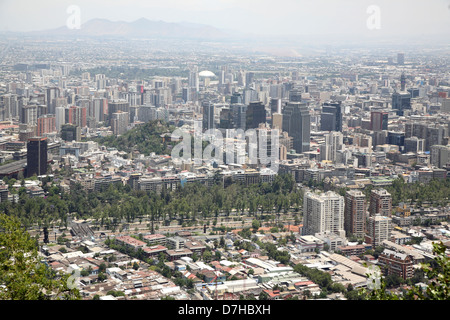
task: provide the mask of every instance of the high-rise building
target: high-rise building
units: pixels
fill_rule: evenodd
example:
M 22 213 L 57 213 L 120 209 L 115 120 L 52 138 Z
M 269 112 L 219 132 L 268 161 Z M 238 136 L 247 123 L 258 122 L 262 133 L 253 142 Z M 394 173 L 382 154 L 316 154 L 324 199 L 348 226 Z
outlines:
M 411 110 L 411 93 L 407 91 L 406 90 L 406 78 L 404 74 L 402 74 L 401 79 L 401 88 L 400 92 L 396 91 L 392 94 L 392 109 L 396 111 L 397 115 L 403 116 L 402 115 L 404 114 L 404 110 Z
M 307 191 L 309 192 L 305 192 L 303 206 L 303 235 L 313 235 L 315 234 L 329 231 L 341 237 L 345 237 L 344 222 L 344 197 L 341 196 L 331 191 L 321 194 L 317 194 Z
M 450 164 L 450 145 L 435 145 L 431 146 L 431 156 L 430 160 L 432 165 L 438 168 L 443 168 L 449 164 Z
M 72 124 L 63 124 L 60 131 L 61 137 L 64 141 L 70 141 L 68 142 L 75 141 L 80 141 L 81 139 L 81 131 L 80 127 Z
M 324 135 L 325 140 L 323 144 L 320 145 L 320 159 L 322 160 L 336 162 L 336 160 L 337 152 L 343 149 L 343 134 L 340 132 L 331 132 L 329 133 Z
M 393 226 L 392 225 L 392 218 L 378 214 L 369 217 L 368 220 L 367 232 L 365 242 L 371 244 L 373 248 L 381 245 L 384 240 L 389 240 L 391 235 Z
M 182 90 L 182 98 L 185 103 L 189 101 L 191 101 L 191 96 L 190 91 L 192 90 L 188 87 L 183 87 Z
M 95 79 L 98 91 L 99 90 L 104 90 L 106 87 L 106 76 L 103 74 L 96 74 L 95 77 Z
M 292 102 L 302 102 L 302 91 L 298 89 L 293 89 L 289 91 L 289 101 Z
M 230 105 L 230 108 L 233 120 L 233 127 L 237 129 L 241 129 L 245 131 L 246 129 L 246 122 L 247 106 L 241 103 L 234 103 Z
M 247 72 L 245 76 L 245 85 L 247 88 L 251 86 L 251 85 L 254 81 L 254 76 L 255 76 L 254 72 Z
M 387 139 L 386 139 L 388 144 L 400 146 L 404 146 L 405 134 L 404 132 L 388 131 L 387 135 Z
M 371 130 L 376 131 L 388 130 L 388 114 L 387 112 L 377 111 L 372 111 L 371 114 Z
M 126 112 L 129 113 L 129 105 L 128 101 L 124 100 L 118 100 L 114 101 L 109 101 L 108 104 L 108 119 L 110 120 L 112 116 L 112 114 L 117 112 L 120 111 Z
M 202 102 L 203 111 L 202 109 L 203 119 L 203 130 L 214 129 L 215 129 L 215 108 L 214 104 L 210 101 L 206 100 Z
M 73 124 L 80 127 L 86 127 L 87 123 L 87 109 L 84 107 L 74 106 L 72 106 L 68 108 L 65 108 L 65 123 L 68 123 Z
M 443 99 L 442 104 L 440 110 L 443 113 L 450 113 L 450 98 L 445 98 L 447 99 Z
M 199 90 L 199 76 L 198 67 L 199 66 L 195 65 L 191 67 L 188 77 L 188 83 L 189 87 L 195 90 L 195 92 L 198 92 Z
M 321 131 L 337 131 L 342 132 L 342 119 L 343 119 L 341 107 L 341 101 L 337 102 L 330 102 L 326 103 L 322 106 L 321 121 Z
M 370 197 L 370 201 L 369 210 L 370 216 L 374 216 L 377 214 L 384 216 L 390 216 L 392 209 L 392 199 L 391 194 L 384 189 L 375 189 L 371 191 Z
M 281 113 L 281 99 L 277 98 L 271 98 L 270 103 L 270 107 L 271 113 L 272 115 L 276 113 Z
M 48 156 L 47 151 L 47 137 L 35 137 L 29 139 L 27 143 L 27 177 L 30 177 L 34 175 L 40 176 L 41 175 L 45 175 L 47 171 L 47 160 Z
M 54 104 L 53 103 L 54 99 L 58 98 L 60 94 L 60 89 L 56 87 L 51 87 L 53 88 L 47 88 L 45 92 L 46 94 L 45 99 L 47 107 L 47 112 L 50 114 L 54 114 L 55 112 L 54 108 L 55 108 Z
M 233 104 L 242 104 L 243 102 L 243 98 L 242 94 L 235 92 L 230 98 L 230 103 Z
M 347 236 L 351 234 L 359 238 L 364 238 L 365 232 L 366 210 L 366 198 L 363 192 L 359 190 L 348 190 L 345 195 L 344 225 Z
M 60 132 L 61 128 L 62 125 L 65 124 L 65 108 L 63 107 L 56 107 L 55 110 L 55 124 L 57 132 Z
M 42 136 L 46 133 L 56 132 L 56 119 L 54 115 L 47 114 L 49 115 L 44 115 L 40 117 L 37 121 L 37 134 L 38 136 Z
M 277 129 L 281 132 L 283 129 L 282 125 L 283 119 L 283 115 L 280 113 L 273 113 L 272 116 L 272 127 L 273 129 Z
M 400 65 L 404 65 L 405 59 L 404 53 L 398 53 L 397 56 L 397 64 Z
M 152 121 L 157 119 L 157 111 L 156 107 L 147 105 L 143 106 L 140 106 L 138 110 L 138 120 L 145 123 Z
M 248 106 L 246 112 L 246 129 L 254 129 L 258 128 L 260 123 L 265 123 L 266 121 L 266 112 L 264 104 L 261 102 L 251 102 Z
M 111 131 L 112 129 L 114 135 L 121 135 L 125 133 L 127 131 L 129 123 L 129 115 L 127 112 L 119 111 L 117 112 L 112 114 L 111 123 Z
M 405 153 L 411 152 L 416 153 L 423 153 L 424 151 L 425 141 L 424 139 L 420 139 L 416 137 L 412 137 L 408 138 L 405 138 L 404 141 Z
M 290 102 L 286 104 L 283 110 L 283 116 L 282 129 L 287 132 L 289 136 L 293 137 L 293 147 L 297 153 L 302 153 L 310 150 L 310 127 L 311 123 L 309 111 L 306 105 L 302 103 L 296 102 Z
M 28 104 L 30 105 L 26 105 L 21 108 L 20 119 L 20 123 L 27 124 L 36 124 L 38 116 L 38 105 L 34 104 Z

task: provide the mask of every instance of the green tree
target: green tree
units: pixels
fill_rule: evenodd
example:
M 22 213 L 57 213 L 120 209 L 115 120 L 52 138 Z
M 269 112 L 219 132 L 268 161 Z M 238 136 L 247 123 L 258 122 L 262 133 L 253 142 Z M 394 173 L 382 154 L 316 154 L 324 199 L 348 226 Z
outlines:
M 402 296 L 386 291 L 386 281 L 384 277 L 381 277 L 379 287 L 371 290 L 365 289 L 360 289 L 359 293 L 367 299 L 370 300 L 450 300 L 450 264 L 449 257 L 445 254 L 446 248 L 442 242 L 435 242 L 433 245 L 433 252 L 435 256 L 432 268 L 430 264 L 422 264 L 421 269 L 425 274 L 428 280 L 427 287 L 424 291 L 420 287 L 415 285 L 410 289 L 404 292 Z
M 38 246 L 37 241 L 30 236 L 21 225 L 18 218 L 0 214 L 0 249 L 0 300 L 53 300 L 51 299 L 75 300 L 80 299 L 79 291 L 75 288 L 71 289 L 71 282 L 70 275 L 57 273 L 49 268 L 41 262 L 38 253 Z

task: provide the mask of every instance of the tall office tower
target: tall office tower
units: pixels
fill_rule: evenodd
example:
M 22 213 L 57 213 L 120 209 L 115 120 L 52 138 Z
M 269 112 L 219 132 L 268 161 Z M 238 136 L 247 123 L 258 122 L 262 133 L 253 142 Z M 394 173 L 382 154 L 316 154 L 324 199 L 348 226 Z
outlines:
M 404 73 L 402 73 L 400 80 L 401 86 L 401 90 L 402 92 L 406 91 L 406 77 Z
M 203 125 L 203 130 L 214 129 L 215 129 L 215 121 L 214 123 L 215 117 L 215 108 L 214 104 L 210 101 L 206 100 L 202 102 L 202 110 L 203 120 L 202 127 Z
M 404 65 L 405 59 L 404 53 L 398 53 L 397 56 L 397 64 L 400 65 Z
M 324 103 L 322 107 L 321 120 L 321 131 L 337 131 L 342 132 L 342 119 L 343 119 L 341 106 L 341 102 L 331 102 L 329 103 Z
M 81 131 L 80 127 L 72 124 L 63 124 L 60 131 L 61 139 L 67 142 L 76 141 L 80 141 L 81 139 Z
M 188 77 L 188 81 L 189 87 L 193 88 L 197 93 L 199 90 L 199 76 L 198 67 L 199 66 L 195 65 L 191 67 Z
M 372 111 L 371 114 L 371 130 L 376 131 L 388 130 L 388 114 L 387 112 L 377 111 Z
M 431 146 L 431 156 L 430 160 L 432 165 L 438 168 L 444 168 L 445 166 L 450 164 L 450 145 L 435 145 Z
M 411 138 L 405 138 L 404 141 L 405 150 L 404 148 L 405 153 L 411 152 L 416 153 L 424 153 L 425 141 L 424 139 L 420 139 L 416 137 L 409 137 Z
M 164 81 L 160 80 L 154 80 L 154 87 L 155 89 L 164 87 Z
M 19 116 L 20 123 L 29 124 L 36 124 L 38 116 L 38 105 L 34 104 L 30 104 L 22 107 L 20 117 Z
M 247 105 L 251 103 L 251 102 L 255 102 L 259 101 L 258 93 L 256 90 L 252 89 L 245 89 L 243 92 L 243 103 Z
M 38 136 L 42 136 L 46 133 L 51 133 L 56 131 L 56 119 L 54 115 L 48 114 L 42 116 L 38 118 L 37 123 L 37 134 Z
M 370 198 L 369 212 L 370 216 L 374 216 L 377 214 L 384 216 L 391 216 L 392 206 L 392 199 L 391 194 L 384 189 L 375 189 L 371 191 Z
M 269 87 L 269 96 L 273 99 L 280 99 L 282 96 L 282 86 L 279 84 L 271 84 Z
M 276 113 L 280 114 L 281 112 L 281 99 L 279 98 L 271 98 L 270 101 L 270 107 L 271 113 L 272 115 Z
M 232 111 L 230 108 L 226 107 L 225 107 L 221 109 L 220 114 L 219 128 L 224 129 L 233 129 L 234 127 Z
M 345 195 L 344 225 L 347 236 L 351 234 L 359 238 L 364 238 L 365 232 L 366 210 L 366 198 L 363 192 L 359 190 L 348 190 Z
M 0 116 L 2 121 L 12 120 L 12 118 L 17 118 L 19 115 L 19 109 L 18 96 L 15 94 L 6 94 L 1 96 L 0 97 L 0 102 L 1 114 Z
M 233 104 L 242 104 L 243 102 L 243 98 L 242 94 L 235 92 L 230 98 L 230 103 Z
M 289 91 L 289 101 L 292 102 L 301 102 L 302 100 L 302 91 L 298 89 L 293 89 Z
M 285 105 L 283 110 L 283 114 L 282 129 L 287 132 L 289 136 L 293 138 L 293 147 L 297 153 L 302 153 L 310 150 L 310 116 L 309 111 L 306 105 L 298 102 L 290 102 Z
M 402 115 L 404 114 L 404 110 L 410 110 L 411 108 L 411 93 L 407 91 L 406 90 L 406 78 L 404 74 L 402 74 L 400 79 L 401 83 L 401 91 L 399 92 L 395 91 L 392 95 L 392 109 L 397 111 L 397 115 L 403 116 Z
M 365 241 L 367 243 L 372 244 L 373 249 L 374 248 L 381 245 L 384 240 L 390 240 L 390 238 L 393 226 L 392 225 L 392 218 L 378 214 L 369 217 L 368 220 L 367 233 Z
M 261 102 L 252 102 L 248 105 L 246 113 L 246 129 L 254 129 L 258 128 L 260 123 L 266 123 L 266 112 L 264 104 Z
M 29 139 L 27 143 L 27 177 L 31 177 L 35 174 L 38 176 L 47 174 L 47 137 L 35 137 Z
M 331 132 L 329 133 L 324 135 L 325 139 L 324 143 L 320 145 L 320 159 L 322 160 L 336 162 L 336 158 L 338 151 L 344 150 L 343 149 L 343 134 L 340 132 Z
M 52 111 L 54 112 L 48 112 L 51 114 L 55 114 L 56 112 L 56 108 L 59 107 L 66 107 L 68 105 L 67 98 L 65 97 L 58 97 L 54 99 L 53 98 L 52 107 Z
M 185 103 L 189 101 L 191 101 L 191 99 L 190 88 L 188 87 L 183 87 L 182 90 L 182 98 Z
M 88 72 L 83 72 L 82 75 L 82 81 L 87 82 L 91 81 L 90 80 L 90 73 Z
M 113 132 L 114 135 L 121 135 L 125 133 L 127 131 L 129 123 L 129 116 L 128 112 L 119 111 L 117 112 L 112 114 L 111 123 L 111 128 Z
M 283 121 L 283 115 L 280 113 L 273 113 L 272 116 L 272 129 L 278 129 L 280 133 L 281 133 L 283 129 L 282 125 Z
M 55 114 L 55 107 L 53 103 L 54 99 L 58 98 L 60 95 L 60 89 L 56 87 L 51 87 L 53 88 L 47 88 L 45 92 L 45 98 L 47 109 L 47 113 L 51 114 Z
M 404 132 L 389 131 L 387 135 L 386 141 L 388 144 L 400 146 L 404 146 L 404 142 L 405 136 Z
M 58 107 L 56 108 L 55 109 L 55 121 L 56 131 L 59 132 L 60 132 L 62 125 L 66 123 L 65 120 L 65 108 L 63 107 Z
M 97 87 L 97 90 L 104 90 L 106 87 L 106 76 L 103 74 L 97 74 L 96 76 L 95 74 L 95 79 Z
M 106 98 L 94 98 L 90 103 L 90 107 L 89 116 L 95 119 L 97 123 L 98 122 L 102 122 L 105 121 L 105 114 L 107 114 L 108 106 L 108 102 Z
M 151 121 L 156 120 L 156 107 L 152 106 L 140 106 L 139 109 L 138 113 L 138 117 L 139 121 L 141 121 L 145 123 Z
M 112 116 L 112 114 L 117 112 L 120 111 L 121 111 L 129 113 L 129 105 L 128 101 L 122 100 L 118 100 L 116 101 L 108 101 L 108 119 L 110 120 Z
M 254 72 L 246 72 L 245 79 L 245 87 L 248 88 L 253 84 L 254 80 L 254 76 L 255 76 Z
M 319 233 L 329 231 L 341 237 L 345 237 L 344 222 L 344 197 L 341 196 L 329 190 L 327 193 L 317 194 L 310 192 L 305 192 L 303 207 L 303 235 L 314 235 L 315 233 Z
M 87 109 L 84 107 L 74 106 L 72 106 L 68 108 L 65 108 L 65 123 L 73 124 L 80 127 L 81 128 L 86 127 L 87 123 Z
M 246 122 L 247 106 L 241 103 L 234 103 L 230 105 L 230 108 L 232 115 L 233 120 L 234 128 L 239 129 L 246 130 Z
M 426 134 L 425 145 L 426 151 L 431 151 L 431 147 L 435 145 L 442 145 L 447 144 L 446 141 L 446 129 L 443 125 L 439 125 L 435 124 L 427 127 Z

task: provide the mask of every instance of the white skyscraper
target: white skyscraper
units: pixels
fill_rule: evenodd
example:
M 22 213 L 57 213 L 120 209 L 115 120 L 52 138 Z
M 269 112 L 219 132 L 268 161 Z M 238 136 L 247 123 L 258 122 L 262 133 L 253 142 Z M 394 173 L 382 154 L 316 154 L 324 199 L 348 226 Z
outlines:
M 57 132 L 59 132 L 61 128 L 62 125 L 65 124 L 65 108 L 63 107 L 56 107 L 55 110 L 55 118 L 56 128 Z
M 340 132 L 335 132 L 333 131 L 329 133 L 324 135 L 325 139 L 325 143 L 320 146 L 320 154 L 321 160 L 325 160 L 329 161 L 336 162 L 336 160 L 337 152 L 343 149 L 343 134 Z
M 308 191 L 304 194 L 303 213 L 303 234 L 306 235 L 315 235 L 313 234 L 329 231 L 341 237 L 345 237 L 344 222 L 344 197 L 341 196 L 331 191 L 320 194 L 313 193 Z

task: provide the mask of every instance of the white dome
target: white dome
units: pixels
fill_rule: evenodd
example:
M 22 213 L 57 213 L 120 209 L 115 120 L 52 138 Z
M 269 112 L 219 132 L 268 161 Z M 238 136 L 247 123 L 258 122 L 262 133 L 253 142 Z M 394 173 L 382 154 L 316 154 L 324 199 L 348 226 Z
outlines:
M 215 77 L 215 74 L 213 72 L 206 70 L 202 71 L 199 74 L 200 77 Z

